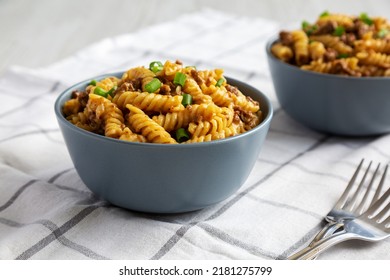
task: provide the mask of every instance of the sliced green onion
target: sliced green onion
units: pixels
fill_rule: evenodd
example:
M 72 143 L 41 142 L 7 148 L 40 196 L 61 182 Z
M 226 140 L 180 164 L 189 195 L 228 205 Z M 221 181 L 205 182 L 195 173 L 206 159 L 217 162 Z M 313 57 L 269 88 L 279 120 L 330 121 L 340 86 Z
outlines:
M 176 130 L 176 133 L 175 134 L 177 142 L 181 143 L 182 142 L 187 141 L 189 138 L 189 136 L 187 132 L 184 128 L 179 128 L 180 129 Z
M 389 30 L 385 29 L 381 29 L 377 34 L 377 35 L 379 38 L 383 38 L 386 37 L 386 36 L 389 32 Z
M 335 30 L 334 31 L 333 35 L 338 36 L 342 36 L 344 34 L 345 30 L 346 29 L 342 26 L 337 26 Z
M 108 92 L 103 89 L 102 88 L 97 86 L 96 88 L 95 86 L 94 93 L 95 94 L 105 97 L 106 99 L 108 95 Z
M 182 104 L 184 107 L 188 107 L 187 106 L 192 104 L 192 96 L 189 94 L 184 93 L 182 94 L 183 98 L 182 100 Z
M 184 86 L 186 79 L 187 78 L 185 74 L 180 72 L 177 72 L 175 75 L 173 83 L 176 85 L 179 85 Z
M 343 53 L 342 54 L 338 54 L 337 57 L 338 59 L 343 58 L 348 58 L 349 56 L 349 54 Z
M 373 24 L 373 20 L 366 14 L 368 13 L 361 13 L 360 15 L 360 19 L 365 23 L 368 25 L 372 25 Z
M 154 61 L 150 63 L 149 68 L 152 72 L 156 73 L 162 70 L 163 68 L 163 64 L 159 61 Z
M 303 30 L 306 30 L 309 26 L 310 28 L 310 23 L 306 21 L 303 21 L 301 25 Z
M 95 86 L 96 86 L 97 82 L 96 80 L 91 80 L 90 85 Z
M 323 11 L 325 12 L 321 13 L 319 17 L 325 17 L 330 15 L 331 14 L 327 11 Z
M 219 87 L 223 84 L 225 80 L 222 78 L 220 78 L 215 85 L 215 86 Z
M 117 89 L 117 86 L 113 86 L 107 93 L 108 96 L 109 94 L 112 98 L 113 96 L 114 91 Z
M 159 79 L 155 78 L 153 78 L 149 83 L 145 85 L 145 90 L 150 93 L 152 93 L 156 91 L 161 87 L 161 83 Z
M 312 25 L 308 22 L 307 21 L 303 21 L 302 24 L 302 30 L 306 32 L 309 36 L 310 35 L 315 31 L 317 30 L 318 26 L 316 25 Z

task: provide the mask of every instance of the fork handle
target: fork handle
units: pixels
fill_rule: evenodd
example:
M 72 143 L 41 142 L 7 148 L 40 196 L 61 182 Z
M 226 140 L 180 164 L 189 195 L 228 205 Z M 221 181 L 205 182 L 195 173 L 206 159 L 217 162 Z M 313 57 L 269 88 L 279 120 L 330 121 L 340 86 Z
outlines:
M 342 227 L 343 227 L 343 223 L 333 222 L 329 222 L 319 231 L 308 246 L 308 247 L 312 247 L 320 240 L 329 237 Z M 319 255 L 317 254 L 317 255 L 310 259 L 314 260 Z
M 307 247 L 301 250 L 289 257 L 288 256 L 288 260 L 307 260 L 315 258 L 317 255 L 331 247 L 341 242 L 351 239 L 353 239 L 355 235 L 351 233 L 349 233 L 345 231 L 342 231 L 320 240 L 313 244 L 312 247 Z
M 333 222 L 329 222 L 319 231 L 308 246 L 311 247 L 317 242 L 322 239 L 332 235 L 335 232 L 343 226 L 343 223 Z

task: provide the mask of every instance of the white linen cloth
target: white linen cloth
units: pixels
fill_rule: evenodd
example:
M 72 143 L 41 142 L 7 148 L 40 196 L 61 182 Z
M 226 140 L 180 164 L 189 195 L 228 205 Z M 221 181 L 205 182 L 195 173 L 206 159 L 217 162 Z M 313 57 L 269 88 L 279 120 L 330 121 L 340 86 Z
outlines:
M 212 10 L 204 10 L 195 14 L 183 15 L 169 22 L 144 29 L 138 32 L 106 39 L 91 46 L 58 63 L 39 69 L 11 68 L 0 79 L 0 95 L 3 103 L 0 109 L 0 259 L 283 259 L 307 243 L 321 227 L 323 219 L 342 193 L 361 158 L 371 159 L 377 162 L 388 163 L 390 158 L 390 136 L 347 138 L 323 134 L 308 129 L 293 120 L 280 108 L 275 95 L 265 55 L 265 42 L 280 30 L 280 24 L 258 18 L 239 17 Z M 186 65 L 196 65 L 198 69 L 224 68 L 226 75 L 246 82 L 258 88 L 271 98 L 275 111 L 270 130 L 256 165 L 245 183 L 233 196 L 218 204 L 196 212 L 171 215 L 158 215 L 139 213 L 115 207 L 93 195 L 81 181 L 71 162 L 54 114 L 54 101 L 63 90 L 75 83 L 99 74 L 123 70 L 140 65 L 147 66 L 152 60 L 179 60 Z M 376 243 L 353 241 L 345 242 L 321 255 L 319 259 L 390 259 L 390 239 Z

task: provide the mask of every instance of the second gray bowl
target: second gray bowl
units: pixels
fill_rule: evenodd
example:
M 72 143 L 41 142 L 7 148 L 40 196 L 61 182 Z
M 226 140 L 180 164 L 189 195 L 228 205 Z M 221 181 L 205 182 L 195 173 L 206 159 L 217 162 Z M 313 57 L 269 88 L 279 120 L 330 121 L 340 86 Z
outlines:
M 322 132 L 348 136 L 365 136 L 381 134 L 390 132 L 390 77 L 351 77 L 319 73 L 303 70 L 280 60 L 271 53 L 271 46 L 278 40 L 275 36 L 266 45 L 267 57 L 276 94 L 283 109 L 293 118 L 308 127 Z

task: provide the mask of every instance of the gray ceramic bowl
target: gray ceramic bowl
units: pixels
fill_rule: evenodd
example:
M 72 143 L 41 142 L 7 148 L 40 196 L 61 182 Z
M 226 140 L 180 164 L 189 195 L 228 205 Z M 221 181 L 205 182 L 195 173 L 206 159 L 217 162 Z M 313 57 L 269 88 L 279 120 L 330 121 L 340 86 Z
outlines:
M 350 77 L 319 73 L 302 70 L 295 66 L 290 65 L 278 59 L 271 53 L 270 48 L 277 39 L 273 37 L 266 45 L 267 57 L 276 94 L 283 109 L 293 118 L 310 128 L 326 133 L 350 136 L 364 136 L 382 134 L 390 131 L 390 78 L 384 77 Z
M 69 152 L 78 174 L 89 189 L 99 196 L 115 205 L 138 211 L 160 213 L 173 213 L 197 210 L 224 200 L 238 190 L 246 180 L 254 166 L 269 128 L 272 116 L 272 107 L 270 101 L 263 93 L 252 87 L 239 81 L 227 78 L 229 83 L 236 86 L 245 94 L 260 102 L 264 117 L 263 122 L 252 130 L 237 136 L 220 140 L 202 143 L 186 144 L 168 144 L 134 143 L 118 140 L 94 134 L 76 127 L 65 119 L 62 113 L 63 104 L 69 99 L 73 90 L 78 89 L 84 89 L 91 79 L 98 80 L 111 75 L 122 77 L 122 72 L 93 78 L 77 84 L 62 93 L 55 102 L 55 113 Z

